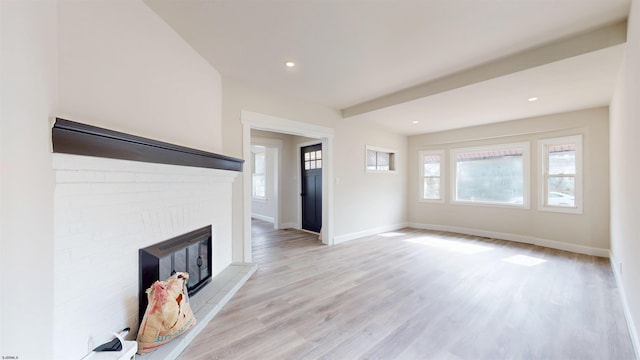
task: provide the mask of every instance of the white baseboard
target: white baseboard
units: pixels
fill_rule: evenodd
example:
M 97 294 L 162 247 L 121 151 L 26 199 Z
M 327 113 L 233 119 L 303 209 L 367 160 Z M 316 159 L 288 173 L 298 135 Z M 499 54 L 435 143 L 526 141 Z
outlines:
M 438 231 L 445 231 L 491 238 L 511 241 L 530 244 L 588 255 L 603 257 L 609 257 L 609 250 L 605 249 L 573 244 L 552 240 L 538 238 L 536 237 L 505 233 L 461 227 L 441 225 L 414 223 L 409 223 L 407 226 L 419 229 L 433 230 Z
M 281 223 L 279 227 L 277 228 L 282 229 L 300 229 L 300 226 L 296 223 Z
M 612 253 L 610 251 L 609 257 L 610 263 L 619 292 L 621 299 L 624 313 L 627 325 L 630 335 L 633 346 L 635 351 L 636 359 L 640 359 L 640 339 L 636 330 L 635 324 L 631 315 L 630 309 L 628 304 L 626 294 L 622 282 L 622 277 L 619 271 L 618 263 Z
M 398 230 L 407 227 L 407 223 L 397 224 L 384 226 L 352 233 L 336 236 L 334 236 L 333 243 L 334 245 L 337 244 L 367 236 L 373 235 L 386 232 Z
M 251 215 L 252 219 L 253 218 L 271 223 L 273 224 L 274 222 L 274 218 L 259 214 L 253 213 Z
M 274 224 L 274 228 L 277 229 L 300 229 L 300 226 L 296 223 L 280 223 L 279 225 L 275 224 L 275 220 L 274 218 L 259 214 L 253 213 L 252 213 L 251 217 L 260 220 Z

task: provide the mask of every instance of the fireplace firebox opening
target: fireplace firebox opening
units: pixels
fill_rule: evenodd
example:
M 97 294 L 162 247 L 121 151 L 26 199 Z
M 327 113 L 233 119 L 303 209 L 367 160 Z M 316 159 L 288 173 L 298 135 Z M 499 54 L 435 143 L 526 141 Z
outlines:
M 193 296 L 212 280 L 212 225 L 204 227 L 139 250 L 139 319 L 140 323 L 148 302 L 145 291 L 157 280 L 165 280 L 175 272 L 189 272 L 189 280 L 187 286 L 189 296 Z

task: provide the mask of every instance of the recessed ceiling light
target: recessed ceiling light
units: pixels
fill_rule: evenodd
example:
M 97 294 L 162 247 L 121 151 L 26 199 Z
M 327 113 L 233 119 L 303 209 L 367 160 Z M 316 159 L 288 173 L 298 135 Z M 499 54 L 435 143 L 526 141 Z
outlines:
M 290 68 L 295 67 L 295 63 L 292 61 L 286 61 L 285 64 L 286 67 Z
M 420 122 L 416 120 L 415 120 L 411 122 L 413 123 L 411 124 L 417 124 Z
M 528 99 L 529 102 L 533 102 L 538 100 L 538 97 L 532 97 Z

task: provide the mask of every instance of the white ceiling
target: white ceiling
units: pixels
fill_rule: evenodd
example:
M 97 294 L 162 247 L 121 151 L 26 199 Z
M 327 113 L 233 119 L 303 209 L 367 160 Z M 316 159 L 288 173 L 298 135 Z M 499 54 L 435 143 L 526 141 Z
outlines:
M 305 0 L 144 0 L 156 12 L 223 75 L 275 93 L 321 104 L 341 110 L 560 39 L 616 22 L 627 17 L 629 0 Z M 378 123 L 402 134 L 415 134 L 605 105 L 610 101 L 623 51 L 623 44 L 518 72 L 351 117 Z M 283 65 L 286 60 L 296 61 L 297 66 L 290 70 Z M 535 95 L 541 100 L 531 103 L 525 100 Z

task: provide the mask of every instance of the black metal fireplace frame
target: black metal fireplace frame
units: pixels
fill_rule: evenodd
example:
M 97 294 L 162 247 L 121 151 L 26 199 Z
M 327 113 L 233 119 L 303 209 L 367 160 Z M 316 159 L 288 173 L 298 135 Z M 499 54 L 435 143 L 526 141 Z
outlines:
M 190 278 L 189 284 L 194 279 L 198 279 L 197 283 L 187 286 L 189 297 L 195 294 L 211 281 L 212 277 L 212 226 L 209 225 L 204 227 L 161 242 L 139 250 L 139 320 L 141 321 L 148 303 L 146 291 L 155 281 L 162 280 L 160 272 L 161 262 L 165 263 L 170 260 L 171 273 L 182 271 L 189 272 Z M 189 252 L 194 246 L 199 244 L 198 249 L 202 249 L 203 245 L 206 251 L 206 258 L 202 258 L 202 251 L 199 250 L 197 261 L 198 274 L 188 271 L 194 267 L 191 266 Z M 186 250 L 184 266 L 177 264 L 175 258 L 178 253 Z M 206 275 L 202 273 L 202 269 L 206 267 L 207 271 Z

